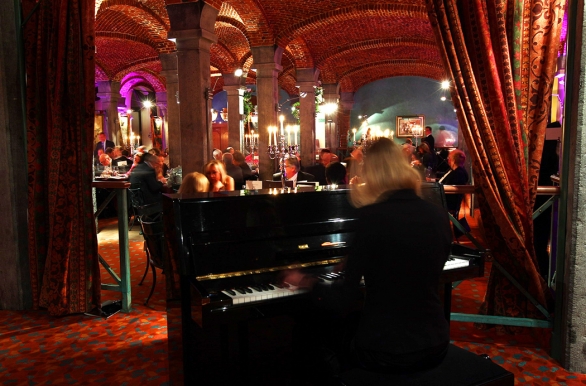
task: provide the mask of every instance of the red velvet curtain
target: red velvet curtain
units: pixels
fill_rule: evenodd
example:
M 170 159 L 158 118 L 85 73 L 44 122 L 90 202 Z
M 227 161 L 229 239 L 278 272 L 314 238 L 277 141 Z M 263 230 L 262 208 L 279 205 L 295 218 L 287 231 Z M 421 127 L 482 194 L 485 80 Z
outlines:
M 47 308 L 52 315 L 87 312 L 100 303 L 100 280 L 91 186 L 92 176 L 93 123 L 95 98 L 94 92 L 94 0 L 23 0 L 25 60 L 27 83 L 26 105 L 27 109 L 27 143 L 29 188 L 28 193 L 28 216 L 29 254 L 34 306 Z
M 442 50 L 445 65 L 452 82 L 452 97 L 457 110 L 460 127 L 471 156 L 477 196 L 486 233 L 486 239 L 493 256 L 540 304 L 545 306 L 549 299 L 549 290 L 539 273 L 533 245 L 532 210 L 536 192 L 537 180 L 548 118 L 563 12 L 563 0 L 544 1 L 540 0 L 426 0 L 431 22 Z M 545 317 L 502 273 L 493 267 L 481 312 L 491 315 L 537 318 Z

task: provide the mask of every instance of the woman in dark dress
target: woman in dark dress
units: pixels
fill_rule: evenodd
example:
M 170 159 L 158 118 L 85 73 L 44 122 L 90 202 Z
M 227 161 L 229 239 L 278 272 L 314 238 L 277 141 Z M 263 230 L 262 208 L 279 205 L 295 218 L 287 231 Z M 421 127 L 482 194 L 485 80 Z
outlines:
M 406 373 L 434 366 L 441 362 L 446 353 L 449 342 L 449 325 L 445 318 L 438 291 L 442 270 L 450 252 L 452 237 L 447 214 L 443 209 L 418 197 L 420 177 L 403 156 L 401 148 L 388 139 L 382 138 L 371 146 L 365 157 L 360 184 L 354 185 L 350 195 L 351 202 L 358 208 L 358 224 L 354 241 L 344 267 L 345 277 L 327 289 L 320 284 L 313 288 L 323 303 L 341 310 L 360 290 L 360 281 L 363 276 L 366 293 L 359 322 L 347 354 L 337 352 L 343 368 L 358 366 L 373 371 Z M 287 283 L 310 287 L 316 283 L 313 278 L 294 271 L 284 278 Z

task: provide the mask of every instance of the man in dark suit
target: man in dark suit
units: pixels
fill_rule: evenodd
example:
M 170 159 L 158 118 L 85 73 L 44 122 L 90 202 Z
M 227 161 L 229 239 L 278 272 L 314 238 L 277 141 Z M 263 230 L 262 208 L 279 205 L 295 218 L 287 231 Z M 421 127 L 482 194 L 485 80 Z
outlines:
M 423 138 L 422 141 L 427 143 L 432 153 L 435 153 L 435 140 L 433 136 L 432 135 L 432 129 L 430 126 L 426 126 L 425 129 L 425 133 L 426 137 Z
M 287 181 L 295 181 L 295 183 L 303 181 L 311 182 L 315 182 L 315 177 L 311 174 L 300 171 L 300 167 L 299 160 L 295 157 L 290 157 L 285 160 L 285 175 Z M 273 174 L 273 180 L 277 181 L 281 180 L 281 172 Z
M 319 157 L 319 163 L 315 165 L 305 168 L 305 172 L 313 175 L 316 181 L 318 181 L 320 185 L 326 185 L 327 183 L 325 173 L 326 168 L 330 163 L 332 155 L 329 149 L 321 149 Z
M 115 146 L 114 142 L 106 139 L 106 136 L 104 132 L 100 132 L 98 135 L 99 142 L 95 145 L 94 154 L 94 159 L 96 163 L 98 162 L 100 154 L 105 153 L 105 152 L 107 148 L 114 148 Z
M 234 179 L 235 190 L 241 190 L 245 182 L 244 181 L 242 170 L 239 166 L 234 165 L 233 160 L 233 155 L 230 153 L 224 153 L 222 156 L 222 160 L 225 166 L 227 174 Z
M 162 166 L 159 159 L 154 155 L 146 153 L 143 157 L 141 162 L 136 166 L 130 175 L 129 182 L 139 187 L 144 200 L 144 204 L 161 203 L 162 197 L 162 192 L 165 185 L 166 181 L 162 175 Z

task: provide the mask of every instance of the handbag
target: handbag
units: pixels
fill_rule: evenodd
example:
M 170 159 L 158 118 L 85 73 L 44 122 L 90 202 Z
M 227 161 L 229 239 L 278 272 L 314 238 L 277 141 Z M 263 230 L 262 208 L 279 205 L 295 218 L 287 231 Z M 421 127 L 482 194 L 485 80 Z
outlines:
M 465 216 L 458 219 L 459 224 L 462 226 L 465 231 L 465 233 L 469 233 L 471 229 L 469 225 Z M 460 229 L 453 224 L 452 223 L 455 238 L 457 239 L 464 234 Z

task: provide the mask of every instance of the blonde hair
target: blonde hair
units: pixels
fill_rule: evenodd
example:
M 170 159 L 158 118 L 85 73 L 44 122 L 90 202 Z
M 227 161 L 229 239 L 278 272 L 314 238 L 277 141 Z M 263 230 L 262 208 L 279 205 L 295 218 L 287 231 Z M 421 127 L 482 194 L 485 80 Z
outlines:
M 220 174 L 220 180 L 223 184 L 225 180 L 227 175 L 227 173 L 224 165 L 222 161 L 216 160 L 212 160 L 205 164 L 204 167 L 203 171 L 205 176 L 207 177 L 207 174 L 209 170 L 210 170 L 212 166 L 216 166 L 217 169 Z
M 184 194 L 191 194 L 199 192 L 209 192 L 209 182 L 206 176 L 198 172 L 193 172 L 184 177 L 180 187 L 177 193 Z
M 387 138 L 381 138 L 370 147 L 365 155 L 360 179 L 361 183 L 353 187 L 350 193 L 350 200 L 357 208 L 375 203 L 386 192 L 403 189 L 412 189 L 419 194 L 420 190 L 420 176 L 417 171 L 413 169 L 405 158 L 401 147 L 397 145 L 391 140 Z

